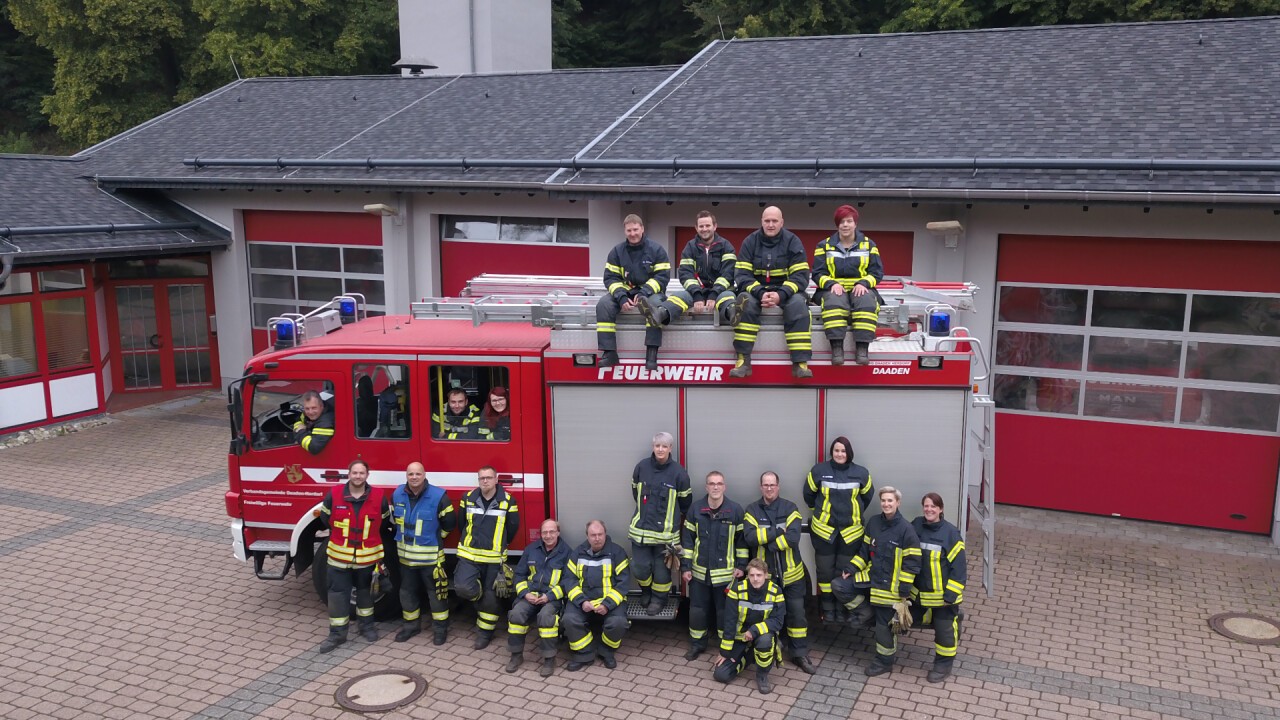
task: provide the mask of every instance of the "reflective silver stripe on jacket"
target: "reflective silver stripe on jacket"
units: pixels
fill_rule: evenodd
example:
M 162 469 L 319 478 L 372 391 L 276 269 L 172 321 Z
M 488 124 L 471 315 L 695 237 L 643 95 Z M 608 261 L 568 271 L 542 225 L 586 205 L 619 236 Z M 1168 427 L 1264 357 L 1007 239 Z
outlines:
M 841 483 L 823 480 L 821 484 L 823 488 L 842 490 L 857 490 L 860 486 L 860 482 Z

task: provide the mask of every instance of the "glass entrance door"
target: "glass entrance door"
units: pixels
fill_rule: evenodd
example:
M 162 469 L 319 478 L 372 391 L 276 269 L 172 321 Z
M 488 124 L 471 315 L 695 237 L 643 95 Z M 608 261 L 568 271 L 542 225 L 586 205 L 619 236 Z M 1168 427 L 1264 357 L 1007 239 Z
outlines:
M 148 286 L 120 286 L 115 289 L 115 301 L 120 339 L 120 351 L 124 390 L 159 389 L 163 387 L 161 367 L 161 351 L 163 340 L 158 330 L 154 287 Z
M 192 278 L 129 280 L 113 283 L 111 288 L 118 338 L 119 369 L 115 376 L 122 390 L 163 390 L 213 385 L 217 380 L 215 336 L 210 330 L 210 285 L 207 280 Z
M 205 285 L 201 284 L 168 285 L 167 289 L 169 332 L 172 368 L 176 387 L 207 385 L 212 381 L 209 324 L 205 301 Z

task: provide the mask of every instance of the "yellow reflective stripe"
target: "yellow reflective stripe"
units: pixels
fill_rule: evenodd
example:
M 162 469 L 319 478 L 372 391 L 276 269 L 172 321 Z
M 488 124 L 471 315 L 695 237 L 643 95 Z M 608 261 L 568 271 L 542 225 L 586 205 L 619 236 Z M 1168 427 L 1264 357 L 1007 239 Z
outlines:
M 645 282 L 645 286 L 651 288 L 655 293 L 661 291 L 662 287 L 655 278 L 651 278 Z
M 801 262 L 792 265 L 787 269 L 788 275 L 796 272 L 811 270 L 807 262 Z
M 606 262 L 605 267 L 606 272 L 612 272 L 620 276 L 625 275 L 625 271 L 623 267 Z
M 958 541 L 948 553 L 947 558 L 949 562 L 955 562 L 959 555 L 964 549 L 964 545 L 963 541 Z
M 740 260 L 735 262 L 735 268 L 742 270 L 754 270 L 754 267 L 752 263 L 748 261 L 742 261 Z
M 680 262 L 680 266 L 691 266 L 696 267 L 696 261 L 691 258 L 682 258 Z
M 610 284 L 607 288 L 608 294 L 613 295 L 616 291 L 621 290 L 626 290 L 628 289 L 627 285 L 621 282 L 615 282 Z
M 652 271 L 655 272 L 664 271 L 664 270 L 668 271 L 672 268 L 669 262 L 660 262 L 662 263 L 657 263 L 652 266 Z

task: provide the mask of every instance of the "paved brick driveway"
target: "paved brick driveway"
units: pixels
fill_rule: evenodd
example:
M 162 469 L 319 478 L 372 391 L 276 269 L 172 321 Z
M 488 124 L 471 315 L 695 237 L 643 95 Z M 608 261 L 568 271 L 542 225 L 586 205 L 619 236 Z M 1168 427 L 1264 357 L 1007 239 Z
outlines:
M 9 521 L 0 526 L 0 603 L 5 621 L 0 637 L 0 718 L 136 718 L 357 717 L 335 706 L 332 695 L 340 682 L 371 669 L 408 668 L 424 674 L 431 683 L 427 696 L 386 718 L 482 717 L 727 718 L 1165 718 L 1262 720 L 1280 717 L 1280 649 L 1234 643 L 1209 631 L 1205 618 L 1223 611 L 1252 611 L 1280 619 L 1280 555 L 1265 538 L 1002 507 L 997 598 L 989 599 L 971 584 L 956 676 L 940 687 L 923 681 L 933 642 L 927 633 L 912 633 L 894 675 L 867 680 L 860 671 L 869 656 L 867 632 L 814 630 L 819 674 L 810 678 L 792 667 L 774 674 L 775 693 L 762 699 L 748 677 L 727 688 L 712 682 L 708 662 L 683 663 L 683 635 L 672 625 L 636 624 L 621 650 L 618 670 L 593 669 L 540 682 L 534 661 L 508 676 L 502 637 L 484 652 L 472 652 L 469 617 L 457 622 L 449 644 L 437 650 L 421 635 L 405 645 L 391 643 L 392 624 L 383 624 L 384 638 L 373 646 L 356 639 L 327 657 L 314 652 L 327 623 L 307 576 L 279 583 L 261 582 L 231 557 L 222 500 L 227 432 L 220 400 L 200 398 L 118 415 L 113 423 L 72 435 L 0 452 L 0 502 Z M 970 560 L 980 554 L 973 534 Z

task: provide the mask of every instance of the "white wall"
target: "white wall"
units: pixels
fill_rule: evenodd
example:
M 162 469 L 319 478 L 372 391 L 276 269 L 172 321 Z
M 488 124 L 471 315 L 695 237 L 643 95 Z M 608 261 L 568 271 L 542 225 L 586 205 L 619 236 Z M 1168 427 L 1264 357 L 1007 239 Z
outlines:
M 439 67 L 425 74 L 444 75 L 522 71 L 543 71 L 551 69 L 551 0 L 399 0 L 401 58 L 406 61 L 426 59 Z

